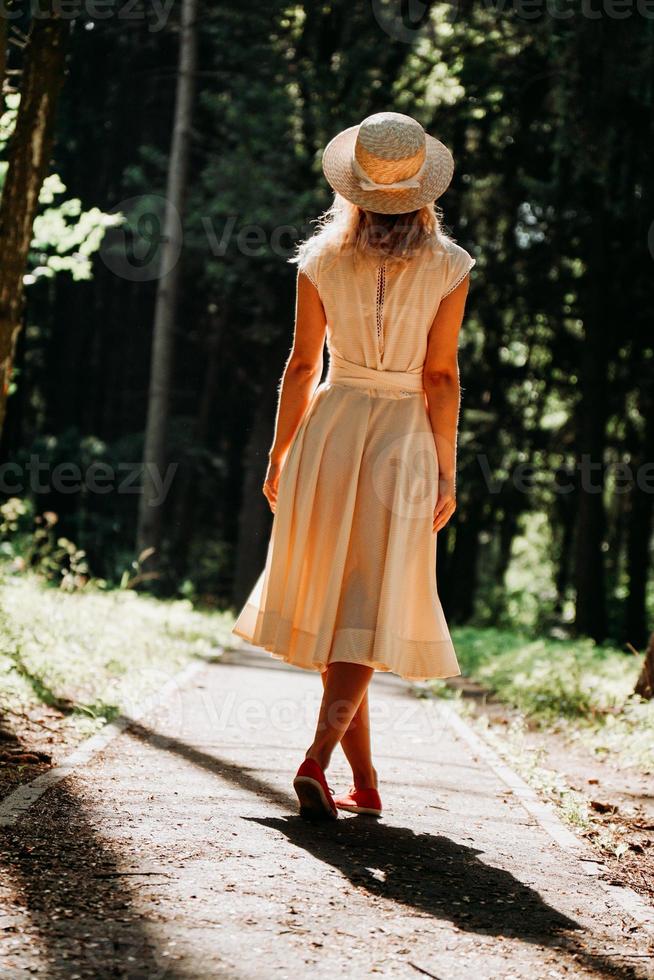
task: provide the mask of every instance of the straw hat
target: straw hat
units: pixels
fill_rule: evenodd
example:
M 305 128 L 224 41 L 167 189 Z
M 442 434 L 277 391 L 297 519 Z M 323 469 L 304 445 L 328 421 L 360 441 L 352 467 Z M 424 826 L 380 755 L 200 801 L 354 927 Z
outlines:
M 322 165 L 327 180 L 335 191 L 356 205 L 376 213 L 397 214 L 417 210 L 441 196 L 450 184 L 455 166 L 450 151 L 438 140 L 426 134 L 421 124 L 410 116 L 394 112 L 381 112 L 368 117 L 359 125 L 348 128 L 333 138 L 324 151 Z

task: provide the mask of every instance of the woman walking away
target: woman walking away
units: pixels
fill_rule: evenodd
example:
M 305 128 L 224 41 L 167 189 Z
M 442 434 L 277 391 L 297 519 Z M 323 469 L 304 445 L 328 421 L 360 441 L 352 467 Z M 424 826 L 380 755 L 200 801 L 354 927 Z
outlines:
M 371 751 L 368 686 L 375 671 L 391 671 L 408 680 L 452 677 L 461 673 L 436 587 L 436 537 L 455 511 L 456 440 L 460 398 L 457 349 L 473 257 L 441 231 L 435 203 L 451 182 L 454 164 L 449 150 L 408 115 L 383 111 L 338 134 L 323 152 L 323 171 L 336 196 L 316 231 L 298 250 L 297 306 L 293 347 L 284 372 L 269 465 L 263 489 L 274 515 L 265 565 L 231 631 L 286 662 L 322 673 L 323 693 L 315 734 L 294 780 L 302 817 L 333 819 L 341 810 L 380 815 L 382 807 Z M 349 792 L 334 798 L 324 775 L 339 742 L 353 771 Z M 325 335 L 329 354 L 328 373 L 320 384 Z

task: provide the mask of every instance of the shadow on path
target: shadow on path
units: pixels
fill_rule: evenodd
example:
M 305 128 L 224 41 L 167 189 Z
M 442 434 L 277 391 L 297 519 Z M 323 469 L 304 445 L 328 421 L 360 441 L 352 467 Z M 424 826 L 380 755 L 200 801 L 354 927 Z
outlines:
M 442 836 L 420 833 L 362 817 L 344 817 L 326 824 L 310 824 L 296 816 L 297 804 L 294 794 L 282 792 L 244 767 L 201 750 L 177 738 L 164 736 L 135 721 L 127 731 L 131 736 L 178 755 L 190 763 L 215 774 L 272 803 L 292 810 L 293 816 L 245 816 L 240 818 L 283 833 L 294 846 L 304 849 L 320 861 L 340 871 L 349 881 L 373 894 L 415 909 L 421 915 L 451 922 L 464 932 L 509 937 L 561 951 L 561 955 L 595 972 L 598 977 L 620 977 L 624 980 L 642 980 L 646 975 L 635 968 L 587 948 L 602 940 L 585 932 L 578 923 L 546 903 L 539 893 L 506 871 L 480 861 L 480 851 Z
M 402 905 L 426 919 L 454 924 L 462 931 L 479 935 L 512 937 L 524 942 L 561 950 L 573 974 L 577 963 L 601 977 L 643 978 L 638 969 L 594 950 L 604 937 L 587 932 L 507 871 L 481 861 L 480 851 L 444 837 L 356 817 L 342 818 L 332 824 L 315 826 L 299 820 L 293 790 L 281 790 L 250 768 L 201 750 L 178 738 L 167 736 L 128 718 L 126 734 L 244 789 L 259 801 L 261 816 L 242 816 L 243 827 L 256 822 L 263 828 L 283 833 L 290 844 L 335 869 L 359 889 Z M 182 965 L 163 957 L 143 915 L 140 872 L 146 871 L 142 861 L 122 853 L 121 844 L 101 837 L 102 814 L 66 780 L 23 816 L 17 827 L 0 831 L 0 854 L 3 885 L 11 882 L 16 900 L 14 925 L 4 926 L 4 937 L 15 941 L 16 956 L 4 956 L 0 973 L 2 980 L 26 976 L 32 966 L 47 964 L 47 977 L 146 980 L 190 980 Z M 36 931 L 41 944 L 40 956 L 35 955 L 28 937 Z M 284 845 L 277 834 L 270 834 L 270 849 Z M 121 800 L 107 798 L 103 806 L 121 806 Z M 148 806 L 144 790 L 141 807 Z
M 3 938 L 15 941 L 8 947 L 2 943 L 2 980 L 26 977 L 37 970 L 41 976 L 47 963 L 47 977 L 68 979 L 74 976 L 96 980 L 123 977 L 132 980 L 188 980 L 188 975 L 167 958 L 162 957 L 134 902 L 134 893 L 144 878 L 125 876 L 130 864 L 106 842 L 95 829 L 92 821 L 98 819 L 91 806 L 72 792 L 68 782 L 49 792 L 39 806 L 27 812 L 16 827 L 0 830 L 0 864 L 3 889 L 11 889 L 17 911 L 15 924 L 4 928 Z M 28 914 L 21 923 L 19 909 Z
M 451 922 L 461 930 L 491 935 L 500 935 L 549 945 L 556 934 L 580 929 L 578 923 L 548 905 L 535 890 L 522 883 L 509 872 L 484 863 L 478 856 L 483 852 L 440 835 L 413 832 L 410 828 L 392 826 L 368 819 L 343 817 L 331 827 L 310 825 L 297 817 L 289 818 L 248 818 L 283 833 L 293 844 L 306 850 L 321 861 L 337 869 L 355 885 L 364 888 L 372 894 L 413 908 L 417 911 Z

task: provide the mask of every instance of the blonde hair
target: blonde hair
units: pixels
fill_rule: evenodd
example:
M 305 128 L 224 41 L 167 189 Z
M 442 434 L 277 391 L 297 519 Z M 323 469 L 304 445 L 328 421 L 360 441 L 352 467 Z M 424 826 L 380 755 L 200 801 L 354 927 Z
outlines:
M 398 214 L 384 214 L 365 210 L 336 193 L 333 203 L 316 221 L 317 228 L 313 235 L 298 245 L 295 255 L 289 261 L 296 264 L 301 268 L 315 256 L 325 250 L 339 255 L 350 251 L 355 257 L 370 256 L 385 260 L 391 265 L 403 265 L 426 246 L 441 248 L 448 239 L 442 230 L 442 212 L 433 202 L 415 211 Z

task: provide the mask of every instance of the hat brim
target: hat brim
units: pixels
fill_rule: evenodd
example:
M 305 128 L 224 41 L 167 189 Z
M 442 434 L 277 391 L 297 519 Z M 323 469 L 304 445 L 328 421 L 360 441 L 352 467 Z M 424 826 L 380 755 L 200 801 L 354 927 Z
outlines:
M 417 210 L 438 199 L 445 191 L 451 182 L 454 170 L 454 161 L 451 153 L 439 140 L 426 134 L 426 153 L 424 169 L 419 179 L 421 186 L 414 188 L 373 191 L 362 189 L 352 167 L 352 161 L 359 124 L 343 131 L 333 138 L 324 150 L 322 161 L 323 172 L 332 189 L 351 202 L 367 210 L 379 213 L 396 214 Z

